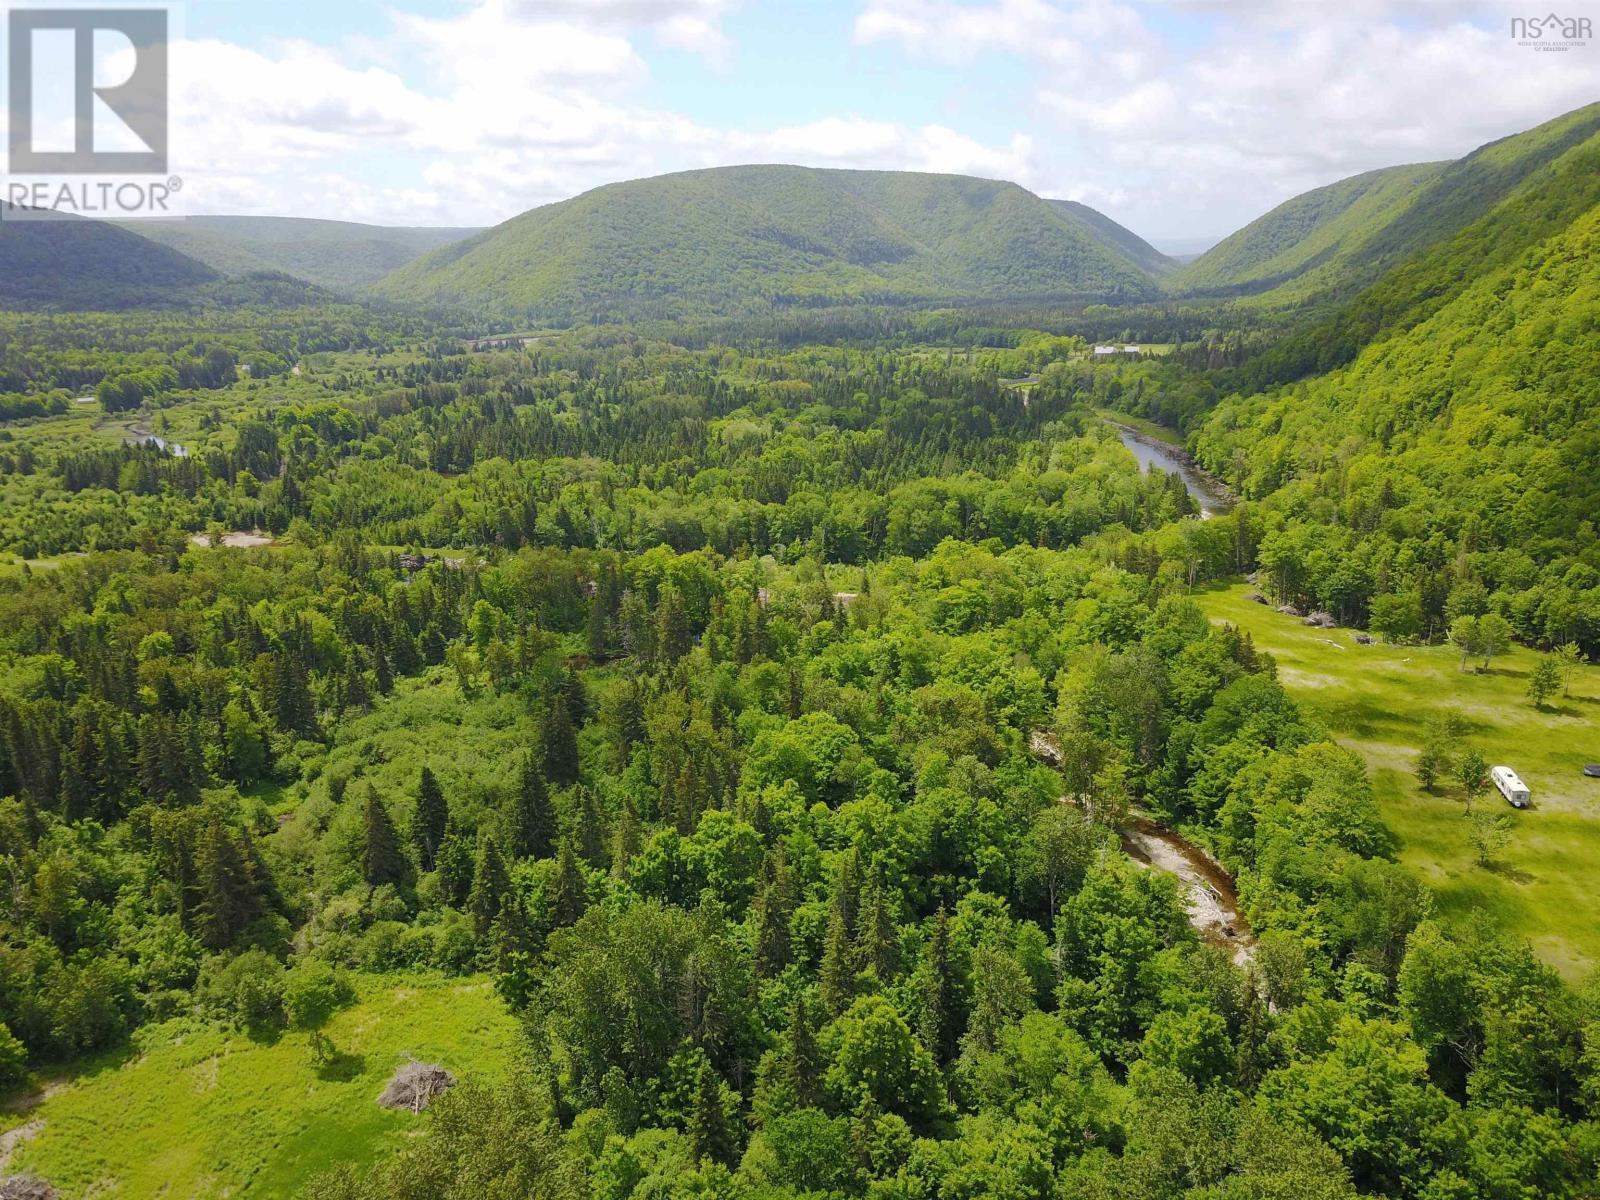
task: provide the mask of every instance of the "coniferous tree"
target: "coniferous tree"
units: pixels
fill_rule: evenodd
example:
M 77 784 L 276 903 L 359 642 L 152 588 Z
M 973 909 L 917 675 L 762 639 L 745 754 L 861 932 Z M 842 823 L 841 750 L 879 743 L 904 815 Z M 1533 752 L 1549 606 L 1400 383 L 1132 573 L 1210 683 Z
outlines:
M 659 663 L 670 666 L 676 664 L 693 646 L 693 636 L 681 593 L 672 584 L 663 584 L 658 593 L 656 631 L 656 649 Z
M 475 870 L 475 861 L 471 846 L 459 830 L 452 828 L 447 832 L 436 857 L 436 868 L 441 896 L 446 903 L 454 907 L 461 907 L 469 896 Z
M 552 924 L 557 928 L 573 924 L 582 916 L 587 907 L 586 883 L 572 842 L 569 838 L 562 841 L 558 858 L 556 878 L 550 908 Z
M 923 1043 L 942 1066 L 954 1057 L 956 1047 L 956 1015 L 953 1010 L 955 995 L 952 974 L 949 915 L 941 904 L 925 952 L 917 987 L 921 1005 L 918 1033 Z
M 771 855 L 771 877 L 757 900 L 754 965 L 758 977 L 769 978 L 781 972 L 790 960 L 790 920 L 798 904 L 797 890 L 781 843 Z
M 473 917 L 475 930 L 479 937 L 486 936 L 507 901 L 511 887 L 509 874 L 496 841 L 492 835 L 485 838 L 479 851 L 468 903 L 468 910 Z
M 796 997 L 791 1009 L 784 1068 L 788 1094 L 793 1097 L 796 1107 L 816 1107 L 820 1102 L 820 1055 L 816 1042 L 816 1035 L 809 1004 L 803 992 Z
M 394 681 L 394 670 L 391 664 L 391 654 L 388 647 L 380 642 L 374 649 L 373 656 L 375 679 L 379 695 L 389 696 L 393 691 Z
M 584 861 L 591 866 L 603 866 L 605 855 L 605 836 L 603 820 L 600 813 L 598 797 L 592 788 L 580 787 L 578 791 L 577 838 L 579 851 Z
M 642 849 L 642 831 L 636 807 L 630 795 L 624 799 L 623 811 L 617 825 L 612 855 L 612 874 L 619 879 L 626 879 L 630 865 Z
M 435 870 L 438 850 L 444 839 L 449 823 L 449 809 L 440 785 L 429 767 L 423 766 L 419 777 L 417 801 L 411 826 L 412 842 L 423 872 Z
M 541 749 L 545 779 L 558 786 L 567 786 L 577 781 L 579 770 L 578 746 L 566 695 L 559 691 L 551 695 L 547 703 L 541 728 Z
M 735 1146 L 722 1098 L 723 1087 L 720 1079 L 708 1060 L 702 1056 L 697 1073 L 693 1105 L 687 1124 L 691 1151 L 698 1161 L 708 1160 L 728 1165 L 733 1161 Z
M 854 965 L 854 949 L 843 905 L 835 899 L 830 908 L 823 953 L 819 971 L 819 990 L 826 1013 L 831 1017 L 839 1016 L 849 1005 L 855 993 Z
M 549 858 L 554 851 L 557 832 L 556 816 L 543 775 L 535 758 L 531 753 L 524 756 L 519 773 L 519 780 L 509 823 L 511 836 L 511 853 L 518 858 Z
M 513 892 L 507 895 L 489 933 L 496 975 L 496 987 L 502 997 L 514 1010 L 523 1010 L 535 994 L 538 978 L 537 940 L 518 897 Z
M 195 885 L 199 898 L 193 917 L 195 935 L 207 949 L 217 951 L 227 948 L 244 928 L 261 914 L 262 904 L 255 876 L 255 865 L 245 857 L 218 815 L 214 813 L 207 818 L 194 852 Z
M 364 838 L 362 856 L 363 876 L 370 889 L 389 883 L 397 887 L 404 886 L 410 879 L 410 865 L 401 847 L 399 835 L 387 810 L 374 789 L 368 783 L 364 804 Z
M 857 919 L 857 932 L 855 948 L 855 962 L 859 970 L 873 972 L 881 983 L 887 983 L 893 979 L 897 964 L 898 934 L 881 876 L 881 871 L 874 868 L 862 890 L 862 896 Z
M 607 632 L 607 616 L 604 597 L 597 583 L 596 591 L 590 602 L 586 626 L 586 648 L 592 662 L 599 663 L 605 660 L 608 641 Z

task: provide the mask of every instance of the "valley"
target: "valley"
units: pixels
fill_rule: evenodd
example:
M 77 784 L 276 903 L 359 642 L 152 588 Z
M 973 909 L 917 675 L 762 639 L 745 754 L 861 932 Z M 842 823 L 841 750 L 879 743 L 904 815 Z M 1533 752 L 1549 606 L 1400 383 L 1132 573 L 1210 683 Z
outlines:
M 626 108 L 661 144 L 693 147 L 643 179 L 614 174 L 615 146 L 574 137 L 601 180 L 484 150 L 522 210 L 466 192 L 386 226 L 306 217 L 208 216 L 153 225 L 0 219 L 0 1141 L 4 1200 L 394 1200 L 1595 1200 L 1600 1168 L 1600 782 L 1582 771 L 1600 758 L 1600 106 L 1590 104 L 1473 149 L 1433 143 L 1425 160 L 1330 173 L 1182 264 L 1077 195 L 1129 198 L 1130 189 L 982 178 L 1005 163 L 946 129 L 915 153 L 734 166 L 702 129 Z M 397 104 L 363 138 L 422 111 L 392 64 L 362 79 Z M 616 31 L 558 45 L 590 69 L 635 53 Z M 658 37 L 678 55 L 706 31 L 663 16 Z M 1493 767 L 1512 766 L 1531 794 L 1514 809 L 1496 789 Z M 826 124 L 828 139 L 883 139 L 882 130 Z

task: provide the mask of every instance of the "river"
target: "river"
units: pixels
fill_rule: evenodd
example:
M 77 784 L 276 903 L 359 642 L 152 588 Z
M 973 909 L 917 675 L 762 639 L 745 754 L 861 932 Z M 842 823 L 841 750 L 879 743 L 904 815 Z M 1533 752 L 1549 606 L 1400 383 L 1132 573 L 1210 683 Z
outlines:
M 1207 519 L 1230 510 L 1234 500 L 1225 485 L 1197 467 L 1186 451 L 1114 420 L 1108 418 L 1123 444 L 1135 455 L 1143 471 L 1148 472 L 1153 466 L 1178 475 L 1183 482 L 1188 493 L 1199 505 L 1202 519 Z
M 125 436 L 127 440 L 136 444 L 150 444 L 177 457 L 187 457 L 187 448 L 179 443 L 170 441 L 154 433 L 147 425 L 132 423 L 126 427 Z
M 1203 849 L 1144 813 L 1132 813 L 1118 831 L 1122 851 L 1138 865 L 1174 876 L 1191 926 L 1203 941 L 1225 950 L 1236 965 L 1247 968 L 1255 956 L 1256 940 L 1241 912 L 1234 882 L 1225 869 Z M 1045 730 L 1034 730 L 1029 737 L 1029 747 L 1034 756 L 1051 767 L 1060 765 L 1061 747 L 1055 736 Z

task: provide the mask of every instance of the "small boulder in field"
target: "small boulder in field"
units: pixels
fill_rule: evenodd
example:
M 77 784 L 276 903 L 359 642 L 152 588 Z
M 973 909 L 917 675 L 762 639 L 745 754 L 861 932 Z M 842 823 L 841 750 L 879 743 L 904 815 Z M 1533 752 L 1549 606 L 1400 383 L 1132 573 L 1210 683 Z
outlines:
M 57 1200 L 59 1194 L 56 1188 L 44 1180 L 30 1175 L 17 1175 L 0 1179 L 0 1200 Z
M 1356 633 L 1353 638 L 1356 643 L 1362 645 L 1371 645 L 1375 643 L 1375 639 L 1370 634 L 1362 633 Z
M 456 1081 L 453 1075 L 441 1066 L 412 1061 L 399 1068 L 377 1101 L 381 1107 L 392 1109 L 404 1109 L 417 1113 L 426 1108 L 436 1096 L 454 1086 Z
M 1326 611 L 1316 610 L 1305 617 L 1304 624 L 1309 627 L 1326 628 L 1334 628 L 1337 623 L 1334 617 Z
M 1268 598 L 1259 592 L 1252 592 L 1247 596 L 1247 600 L 1254 603 L 1265 605 L 1269 603 Z
M 1305 614 L 1298 606 L 1291 604 L 1285 604 L 1277 607 L 1276 611 L 1281 614 L 1294 617 L 1301 617 Z

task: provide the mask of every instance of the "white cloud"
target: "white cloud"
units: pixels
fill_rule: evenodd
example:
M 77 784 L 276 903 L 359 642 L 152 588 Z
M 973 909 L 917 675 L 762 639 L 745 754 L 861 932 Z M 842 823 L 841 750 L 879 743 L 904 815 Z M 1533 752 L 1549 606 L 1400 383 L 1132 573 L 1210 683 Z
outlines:
M 722 0 L 600 0 L 592 5 L 484 0 L 449 20 L 396 14 L 391 39 L 371 58 L 388 66 L 344 64 L 316 46 L 293 41 L 264 51 L 214 41 L 179 44 L 173 74 L 180 82 L 175 124 L 188 212 L 268 212 L 402 223 L 488 224 L 603 183 L 678 169 L 757 161 L 959 172 L 1026 181 L 1036 175 L 1033 140 L 1023 132 L 990 146 L 937 123 L 915 126 L 845 115 L 763 130 L 727 130 L 641 104 L 634 98 L 649 73 L 628 35 L 644 29 L 666 38 L 690 37 L 688 21 L 712 28 L 726 7 Z M 420 78 L 406 78 L 394 64 L 419 56 L 425 70 Z
M 855 53 L 882 62 L 897 55 L 958 68 L 956 93 L 922 124 L 830 109 L 826 90 L 816 94 L 814 116 L 772 128 L 736 128 L 741 96 L 730 91 L 726 125 L 697 120 L 647 103 L 650 45 L 667 44 L 722 62 L 733 49 L 723 28 L 733 0 L 471 0 L 448 18 L 395 13 L 390 26 L 332 51 L 305 41 L 247 48 L 222 41 L 181 42 L 174 55 L 175 141 L 191 211 L 259 211 L 402 222 L 489 223 L 606 182 L 690 167 L 757 161 L 956 172 L 1011 179 L 1042 193 L 1084 200 L 1149 236 L 1225 232 L 1296 192 L 1376 166 L 1458 155 L 1487 140 L 1524 128 L 1593 99 L 1600 44 L 1586 54 L 1539 55 L 1514 45 L 1504 29 L 1512 0 L 1344 0 L 1340 7 L 1287 0 L 863 0 L 854 23 Z M 1022 78 L 1030 103 L 984 140 L 956 129 L 962 112 L 997 74 Z M 988 126 L 1006 115 L 990 108 L 983 115 Z
M 1488 140 L 1524 129 L 1593 100 L 1600 71 L 1600 45 L 1570 54 L 1539 54 L 1514 44 L 1509 17 L 1525 8 L 1512 0 L 1343 0 L 1337 5 L 1288 0 L 1152 0 L 1136 5 L 1104 0 L 988 0 L 974 5 L 942 0 L 865 0 L 854 30 L 860 43 L 895 43 L 911 55 L 937 61 L 969 61 L 984 52 L 1012 55 L 1032 74 L 1034 98 L 1062 135 L 1044 183 L 1051 194 L 1125 196 L 1115 215 L 1147 233 L 1224 232 L 1299 191 L 1375 167 L 1458 156 Z M 1172 32 L 1173 18 L 1215 20 L 1211 35 Z

